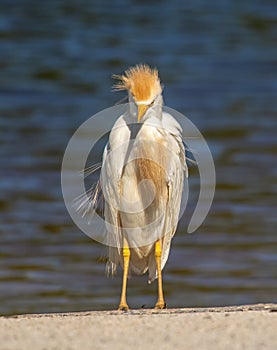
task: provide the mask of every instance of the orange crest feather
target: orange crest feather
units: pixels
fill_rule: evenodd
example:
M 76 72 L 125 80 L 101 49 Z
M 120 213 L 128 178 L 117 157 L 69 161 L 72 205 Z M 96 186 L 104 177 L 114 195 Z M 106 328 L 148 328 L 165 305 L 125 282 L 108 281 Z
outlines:
M 113 79 L 114 78 L 119 80 L 119 82 L 113 86 L 117 90 L 129 90 L 132 94 L 135 100 L 139 102 L 142 101 L 148 101 L 155 98 L 161 91 L 161 87 L 157 69 L 151 69 L 148 65 L 140 64 L 130 68 L 126 71 L 124 75 L 113 75 Z

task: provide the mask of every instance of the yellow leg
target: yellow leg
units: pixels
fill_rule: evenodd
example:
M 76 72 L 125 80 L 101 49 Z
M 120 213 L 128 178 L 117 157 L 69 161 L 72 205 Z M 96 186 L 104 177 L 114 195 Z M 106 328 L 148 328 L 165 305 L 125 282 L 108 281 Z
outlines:
M 128 305 L 126 301 L 126 297 L 127 281 L 129 265 L 130 255 L 130 250 L 126 241 L 124 241 L 123 256 L 124 261 L 123 268 L 123 274 L 122 291 L 120 303 L 118 309 L 119 310 L 127 310 L 129 309 Z
M 161 241 L 162 240 L 160 240 L 155 243 L 155 256 L 157 268 L 158 276 L 158 300 L 155 306 L 156 309 L 162 309 L 166 307 L 166 306 L 163 295 L 162 280 L 161 261 L 162 250 Z

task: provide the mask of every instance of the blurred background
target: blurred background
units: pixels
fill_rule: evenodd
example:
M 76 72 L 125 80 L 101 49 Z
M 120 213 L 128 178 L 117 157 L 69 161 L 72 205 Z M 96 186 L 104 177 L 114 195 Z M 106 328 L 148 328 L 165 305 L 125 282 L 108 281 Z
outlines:
M 0 15 L 0 174 L 0 314 L 7 314 L 114 309 L 118 304 L 121 285 L 121 272 L 116 277 L 106 279 L 104 259 L 105 247 L 89 238 L 74 225 L 64 205 L 60 183 L 60 171 L 63 153 L 70 138 L 78 126 L 94 114 L 114 104 L 125 95 L 111 91 L 113 73 L 120 74 L 131 65 L 144 62 L 157 67 L 164 85 L 165 104 L 183 113 L 199 128 L 209 145 L 214 158 L 217 176 L 217 187 L 213 206 L 203 225 L 193 235 L 185 233 L 190 208 L 179 226 L 164 273 L 165 298 L 169 307 L 213 306 L 277 301 L 276 213 L 277 143 L 277 117 L 276 42 L 277 30 L 276 5 L 274 1 L 249 0 L 175 1 L 132 1 L 52 0 L 41 2 L 30 0 L 2 0 Z M 128 294 L 129 305 L 134 308 L 154 306 L 156 299 L 156 283 L 147 286 L 147 276 L 132 278 L 129 283 Z M 190 191 L 192 208 L 198 193 L 197 169 L 191 168 Z

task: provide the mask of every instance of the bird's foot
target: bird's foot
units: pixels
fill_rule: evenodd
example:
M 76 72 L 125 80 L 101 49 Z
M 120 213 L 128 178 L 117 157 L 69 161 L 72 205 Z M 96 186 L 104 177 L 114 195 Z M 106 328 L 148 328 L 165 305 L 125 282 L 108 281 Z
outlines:
M 166 303 L 163 301 L 158 301 L 155 305 L 155 309 L 165 309 L 166 307 Z
M 127 303 L 121 302 L 118 307 L 118 311 L 128 311 L 129 309 L 129 307 Z

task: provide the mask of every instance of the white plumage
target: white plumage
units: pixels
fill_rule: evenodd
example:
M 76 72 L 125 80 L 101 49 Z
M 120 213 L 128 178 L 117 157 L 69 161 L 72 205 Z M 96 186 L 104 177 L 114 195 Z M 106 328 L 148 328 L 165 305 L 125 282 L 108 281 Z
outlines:
M 184 175 L 187 176 L 187 169 L 184 146 L 182 142 L 181 128 L 177 121 L 169 114 L 162 111 L 163 100 L 157 71 L 151 69 L 145 65 L 138 65 L 119 77 L 120 83 L 115 87 L 128 90 L 129 96 L 129 110 L 117 120 L 111 131 L 108 143 L 104 151 L 101 175 L 101 186 L 104 193 L 105 203 L 105 208 L 104 212 L 107 229 L 111 238 L 111 245 L 109 249 L 109 257 L 108 270 L 113 274 L 119 264 L 124 267 L 127 274 L 143 274 L 148 271 L 150 282 L 159 276 L 156 243 L 160 241 L 161 249 L 160 270 L 164 267 L 169 255 L 171 240 L 176 230 L 180 208 L 183 186 Z M 127 285 L 123 286 L 121 302 L 119 308 L 124 309 L 128 308 L 124 289 Z M 163 308 L 165 304 L 159 290 L 159 299 L 156 307 Z M 129 259 L 125 258 L 124 251 L 123 247 L 129 250 Z

